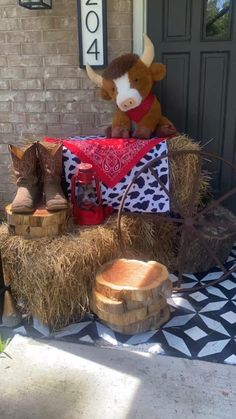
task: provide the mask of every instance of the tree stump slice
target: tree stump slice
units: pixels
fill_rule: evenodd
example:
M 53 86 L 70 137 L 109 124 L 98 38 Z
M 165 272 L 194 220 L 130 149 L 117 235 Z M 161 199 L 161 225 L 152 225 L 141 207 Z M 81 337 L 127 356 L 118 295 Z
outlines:
M 163 298 L 159 297 L 158 299 L 151 304 L 135 309 L 124 312 L 126 313 L 119 314 L 108 312 L 100 309 L 97 305 L 92 303 L 91 307 L 95 314 L 97 314 L 100 319 L 107 322 L 111 324 L 115 324 L 119 326 L 127 326 L 131 324 L 144 321 L 150 317 L 155 315 L 160 317 L 160 312 L 167 306 L 166 302 Z
M 123 314 L 130 310 L 140 309 L 140 308 L 144 307 L 145 303 L 140 302 L 119 300 L 111 299 L 99 293 L 95 290 L 93 290 L 93 297 L 92 295 L 93 305 L 94 305 L 100 310 L 106 311 L 107 313 L 116 314 Z
M 170 313 L 166 299 L 171 293 L 172 284 L 169 278 L 169 274 L 165 266 L 153 261 L 148 262 L 144 262 L 136 260 L 118 259 L 104 264 L 96 276 L 95 286 L 92 294 L 91 309 L 103 322 L 115 331 L 126 334 L 134 334 L 157 328 L 168 320 Z
M 159 297 L 153 300 L 141 301 L 143 302 L 136 301 L 120 300 L 110 299 L 106 297 L 94 290 L 93 292 L 92 301 L 93 307 L 96 307 L 98 310 L 115 315 L 120 315 L 137 310 L 145 308 L 147 312 L 150 308 L 152 306 L 157 308 L 165 302 L 165 300 L 163 297 Z
M 144 262 L 136 260 L 117 259 L 104 265 L 96 277 L 96 283 L 95 287 L 97 292 L 110 299 L 141 302 L 143 301 L 152 300 L 166 292 L 166 282 L 167 280 L 170 287 L 169 274 L 165 266 L 153 261 L 148 262 Z
M 161 310 L 160 314 L 151 316 L 142 321 L 134 323 L 127 325 L 121 325 L 113 324 L 106 322 L 104 323 L 113 330 L 122 334 L 131 335 L 139 333 L 143 333 L 151 330 L 155 330 L 159 328 L 170 319 L 170 310 L 168 306 L 165 307 L 165 308 Z
M 51 212 L 47 211 L 45 207 L 40 207 L 30 214 L 23 214 L 13 213 L 11 210 L 11 205 L 7 205 L 6 210 L 7 220 L 9 233 L 12 235 L 18 235 L 27 238 L 37 238 L 55 236 L 61 234 L 66 231 L 67 222 L 68 216 L 68 210 L 60 210 L 55 212 Z

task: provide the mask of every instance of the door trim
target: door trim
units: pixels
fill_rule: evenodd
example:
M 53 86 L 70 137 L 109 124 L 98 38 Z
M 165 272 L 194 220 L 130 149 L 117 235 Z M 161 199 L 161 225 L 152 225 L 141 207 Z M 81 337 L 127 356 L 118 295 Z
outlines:
M 143 50 L 143 33 L 146 33 L 147 29 L 147 0 L 135 0 L 133 3 L 133 52 L 138 54 L 142 54 Z

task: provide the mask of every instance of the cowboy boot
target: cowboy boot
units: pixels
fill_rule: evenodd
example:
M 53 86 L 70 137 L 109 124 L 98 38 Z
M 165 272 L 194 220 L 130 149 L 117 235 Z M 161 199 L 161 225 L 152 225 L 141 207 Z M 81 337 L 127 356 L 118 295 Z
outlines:
M 69 206 L 66 200 L 61 187 L 62 165 L 62 145 L 48 143 L 44 143 L 38 142 L 37 144 L 39 156 L 40 163 L 42 172 L 42 176 L 44 184 L 44 191 L 46 203 L 46 209 L 50 211 L 55 211 L 65 209 Z
M 14 171 L 16 178 L 16 183 L 18 188 L 17 193 L 12 203 L 11 209 L 13 213 L 29 213 L 33 211 L 37 195 L 38 195 L 38 187 L 37 166 L 36 149 L 35 144 L 31 144 L 30 146 L 19 148 L 9 144 L 9 151 L 10 151 L 13 164 Z

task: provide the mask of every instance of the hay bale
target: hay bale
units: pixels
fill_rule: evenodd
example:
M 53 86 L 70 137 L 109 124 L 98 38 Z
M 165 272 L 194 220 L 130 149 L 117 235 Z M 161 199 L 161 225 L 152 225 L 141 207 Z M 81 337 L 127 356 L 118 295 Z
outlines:
M 175 207 L 174 202 L 176 201 L 179 207 L 183 209 L 183 211 L 187 210 L 189 206 L 193 184 L 195 178 L 196 170 L 198 163 L 198 155 L 191 153 L 191 151 L 200 151 L 201 147 L 200 144 L 184 135 L 180 135 L 180 136 L 173 138 L 168 141 L 168 148 L 169 152 L 184 150 L 189 150 L 190 153 L 186 154 L 179 155 L 169 159 L 170 183 L 170 194 L 173 198 L 171 201 L 171 209 L 174 213 L 179 211 Z M 195 211 L 202 203 L 204 197 L 208 194 L 209 186 L 209 175 L 202 169 L 199 181 L 199 186 L 196 194 Z
M 79 228 L 72 226 L 68 234 L 53 238 L 44 238 L 31 240 L 9 235 L 5 224 L 0 227 L 0 247 L 4 263 L 6 264 L 10 274 L 13 293 L 18 301 L 22 302 L 27 311 L 37 316 L 42 323 L 47 324 L 53 329 L 65 326 L 70 322 L 80 319 L 88 308 L 96 272 L 102 264 L 121 255 L 117 233 L 117 221 L 115 214 L 104 225 L 86 228 Z M 177 226 L 163 221 L 164 215 L 159 216 L 139 214 L 125 214 L 122 218 L 122 231 L 124 243 L 127 250 L 127 257 L 135 257 L 145 260 L 153 259 L 167 266 L 171 272 L 175 269 L 179 238 L 176 232 Z M 170 190 L 174 197 L 186 207 L 189 203 L 193 178 L 193 169 L 196 165 L 197 159 L 195 155 L 188 154 L 170 160 Z M 169 150 L 190 149 L 199 150 L 201 146 L 184 136 L 180 136 L 169 140 Z M 202 174 L 197 200 L 197 206 L 201 203 L 202 195 L 207 192 L 208 179 Z
M 67 234 L 53 238 L 44 238 L 32 240 L 17 236 L 12 236 L 8 234 L 7 226 L 3 224 L 0 228 L 0 246 L 2 254 L 3 263 L 7 265 L 13 293 L 24 306 L 26 311 L 36 316 L 42 323 L 47 324 L 53 329 L 65 326 L 70 322 L 81 319 L 84 313 L 89 307 L 89 302 L 95 275 L 100 266 L 110 260 L 121 256 L 117 234 L 116 217 L 114 214 L 104 225 L 80 229 L 71 225 L 71 231 Z M 129 253 L 137 257 L 145 253 L 148 259 L 148 246 L 154 246 L 154 238 L 150 242 L 150 230 L 154 227 L 147 221 L 143 220 L 142 216 L 134 217 L 128 215 L 123 217 L 122 224 L 122 231 L 124 231 L 124 245 L 129 249 Z M 139 239 L 141 233 L 142 240 Z

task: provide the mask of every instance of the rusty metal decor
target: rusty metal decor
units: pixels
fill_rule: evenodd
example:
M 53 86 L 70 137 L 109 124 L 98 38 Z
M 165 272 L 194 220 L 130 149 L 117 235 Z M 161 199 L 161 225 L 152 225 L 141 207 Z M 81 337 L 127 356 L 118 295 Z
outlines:
M 211 247 L 198 227 L 204 224 L 210 227 L 218 227 L 215 223 L 202 218 L 210 211 L 220 206 L 226 200 L 236 194 L 236 185 L 217 199 L 211 201 L 202 207 L 196 209 L 196 196 L 199 189 L 200 178 L 202 173 L 202 166 L 204 162 L 212 162 L 223 163 L 236 173 L 236 165 L 235 165 L 221 157 L 211 153 L 199 150 L 190 150 L 186 149 L 182 150 L 171 151 L 149 162 L 139 170 L 127 187 L 122 198 L 119 209 L 117 223 L 119 241 L 121 250 L 125 257 L 126 251 L 122 235 L 121 220 L 125 201 L 133 185 L 141 174 L 149 170 L 153 175 L 172 203 L 174 210 L 170 213 L 160 215 L 156 214 L 151 215 L 156 219 L 161 222 L 175 223 L 178 227 L 177 231 L 181 238 L 178 253 L 178 270 L 177 268 L 178 281 L 177 286 L 173 288 L 175 292 L 183 291 L 187 292 L 190 288 L 181 287 L 183 277 L 185 257 L 188 246 L 187 236 L 190 234 L 194 235 L 199 241 L 209 256 L 214 260 L 216 265 L 222 270 L 222 275 L 217 279 L 194 288 L 194 290 L 202 289 L 216 284 L 220 282 L 236 271 L 236 266 L 230 269 L 226 269 L 224 265 Z M 190 154 L 198 156 L 197 167 L 195 171 L 192 189 L 189 199 L 189 204 L 187 209 L 182 206 L 170 193 L 157 174 L 155 170 L 158 163 L 163 159 L 173 159 L 179 156 L 183 156 Z M 232 234 L 236 234 L 236 226 L 232 223 L 223 224 L 232 230 Z

